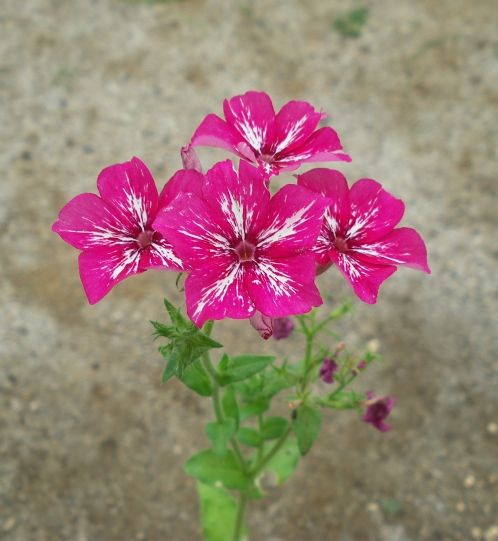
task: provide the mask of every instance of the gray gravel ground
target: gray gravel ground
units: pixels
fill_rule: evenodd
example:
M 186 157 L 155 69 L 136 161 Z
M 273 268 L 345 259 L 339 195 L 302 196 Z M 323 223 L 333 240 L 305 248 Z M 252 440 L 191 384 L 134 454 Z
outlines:
M 249 517 L 253 541 L 492 541 L 498 539 L 496 272 L 498 50 L 496 1 L 490 0 L 381 0 L 369 2 L 368 18 L 357 38 L 343 36 L 331 23 L 359 3 L 347 0 L 172 1 L 106 0 L 3 0 L 0 5 L 0 228 L 1 266 L 0 359 L 0 538 L 9 541 L 195 541 L 200 539 L 193 482 L 181 472 L 186 456 L 205 445 L 201 427 L 210 415 L 209 403 L 191 394 L 176 382 L 160 386 L 161 361 L 151 340 L 148 320 L 162 317 L 162 295 L 175 295 L 172 275 L 151 272 L 119 285 L 101 305 L 87 306 L 77 275 L 76 253 L 49 231 L 60 207 L 77 193 L 94 190 L 96 174 L 105 165 L 140 155 L 163 182 L 179 165 L 178 151 L 205 113 L 219 110 L 222 98 L 253 88 L 266 89 L 279 105 L 290 98 L 306 99 L 328 111 L 355 163 L 341 167 L 351 179 L 369 175 L 408 202 L 405 224 L 417 227 L 428 241 L 432 276 L 401 269 L 384 287 L 377 306 L 356 305 L 356 313 L 341 328 L 352 348 L 376 338 L 386 360 L 362 386 L 398 396 L 393 432 L 381 436 L 351 413 L 328 416 L 320 440 L 286 488 L 273 491 L 267 504 L 255 504 Z M 250 349 L 256 338 L 246 324 L 227 322 L 218 326 L 217 335 L 233 351 L 235 346 Z M 336 301 L 350 296 L 348 287 L 332 270 L 320 280 Z M 266 343 L 261 349 L 294 352 L 297 339 L 284 344 Z M 222 154 L 206 151 L 202 157 L 209 162 Z

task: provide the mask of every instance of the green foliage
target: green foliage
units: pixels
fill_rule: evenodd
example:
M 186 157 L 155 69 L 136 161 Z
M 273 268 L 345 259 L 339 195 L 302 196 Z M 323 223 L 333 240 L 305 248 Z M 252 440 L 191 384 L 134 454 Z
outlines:
M 207 424 L 205 431 L 208 438 L 212 442 L 213 450 L 218 456 L 224 457 L 227 451 L 227 446 L 231 438 L 234 434 L 236 430 L 236 424 L 235 419 L 229 418 L 222 422 L 212 422 Z
M 241 422 L 253 416 L 256 416 L 264 413 L 268 410 L 270 406 L 270 402 L 268 399 L 255 396 L 254 398 L 248 397 L 244 397 L 239 405 L 240 419 Z
M 352 409 L 356 409 L 360 408 L 362 403 L 365 399 L 364 394 L 359 393 L 352 391 L 340 390 L 332 393 L 326 398 L 321 400 L 321 404 L 325 406 L 330 408 L 339 410 Z
M 334 30 L 335 30 L 344 37 L 355 38 L 359 37 L 361 35 L 361 31 L 367 20 L 369 11 L 367 7 L 358 7 L 348 12 L 344 15 L 335 19 L 332 26 Z
M 236 437 L 239 442 L 245 445 L 252 447 L 259 448 L 263 443 L 263 439 L 261 435 L 258 431 L 253 428 L 247 427 L 241 427 L 237 432 Z
M 228 357 L 225 353 L 220 362 L 218 368 L 218 380 L 221 385 L 225 385 L 237 382 L 242 381 L 262 371 L 275 360 L 275 356 L 241 355 L 242 356 Z
M 225 389 L 222 399 L 222 406 L 224 413 L 227 418 L 232 418 L 235 422 L 237 429 L 240 421 L 240 417 L 235 388 L 232 384 Z
M 298 447 L 301 455 L 305 455 L 309 451 L 318 435 L 321 427 L 321 413 L 318 409 L 314 408 L 307 404 L 301 404 L 296 411 L 296 416 L 293 422 L 293 430 L 296 435 Z
M 301 454 L 297 444 L 296 440 L 293 438 L 287 440 L 282 446 L 277 453 L 268 463 L 265 468 L 265 471 L 272 471 L 276 477 L 277 482 L 280 484 L 284 483 L 293 473 L 298 466 Z
M 171 325 L 167 325 L 156 321 L 151 321 L 155 330 L 154 335 L 157 337 L 164 337 L 168 339 L 169 343 L 159 347 L 159 350 L 167 362 L 166 368 L 163 374 L 163 381 L 167 381 L 171 377 L 175 375 L 183 381 L 185 370 L 206 352 L 214 348 L 221 348 L 223 346 L 208 336 L 200 330 L 189 320 L 182 315 L 179 309 L 175 308 L 166 298 L 164 302 L 171 320 Z M 196 374 L 191 375 L 191 377 L 197 376 L 201 378 L 201 373 L 198 369 Z M 197 384 L 194 384 L 193 390 L 196 390 Z
M 212 396 L 213 388 L 212 382 L 200 359 L 197 359 L 186 368 L 180 378 L 185 385 L 197 393 L 202 396 Z
M 262 427 L 261 431 L 261 435 L 264 440 L 268 440 L 275 439 L 281 437 L 287 428 L 288 422 L 285 418 L 281 417 L 270 417 L 264 421 Z
M 193 455 L 187 462 L 185 466 L 186 473 L 201 482 L 209 485 L 222 486 L 232 489 L 243 490 L 249 488 L 252 483 L 250 478 L 242 471 L 236 457 L 232 451 L 227 451 L 223 457 L 216 454 L 213 450 L 209 449 Z
M 199 494 L 203 532 L 206 541 L 233 541 L 232 534 L 235 527 L 237 508 L 235 500 L 226 490 L 201 483 L 197 483 L 197 490 Z M 244 524 L 242 531 L 242 537 L 247 536 L 247 529 Z

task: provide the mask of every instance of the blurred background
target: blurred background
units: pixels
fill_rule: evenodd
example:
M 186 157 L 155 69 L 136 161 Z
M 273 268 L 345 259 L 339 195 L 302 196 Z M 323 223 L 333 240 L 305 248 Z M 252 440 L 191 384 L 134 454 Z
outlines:
M 428 243 L 432 276 L 402 269 L 382 287 L 378 305 L 366 306 L 355 300 L 355 312 L 337 328 L 352 349 L 372 343 L 386 358 L 357 387 L 397 396 L 392 432 L 381 435 L 351 412 L 327 415 L 321 437 L 288 486 L 272 491 L 267 502 L 254 504 L 249 515 L 253 541 L 492 541 L 498 539 L 497 244 L 497 213 L 498 13 L 496 0 L 238 0 L 25 0 L 2 0 L 0 7 L 0 278 L 0 538 L 9 541 L 199 541 L 200 535 L 194 482 L 181 471 L 187 456 L 207 444 L 201 428 L 211 414 L 209 401 L 193 394 L 175 380 L 161 386 L 162 361 L 151 338 L 149 319 L 164 319 L 162 296 L 181 302 L 172 274 L 149 272 L 120 284 L 100 305 L 88 306 L 77 274 L 77 253 L 49 230 L 61 206 L 79 192 L 94 191 L 97 173 L 105 166 L 139 155 L 162 185 L 180 165 L 179 152 L 205 114 L 220 111 L 222 99 L 251 89 L 267 90 L 278 107 L 290 99 L 305 99 L 328 113 L 354 163 L 338 165 L 350 180 L 370 175 L 407 203 L 404 225 L 417 227 Z M 245 322 L 223 322 L 214 332 L 230 351 L 253 350 L 259 339 Z M 334 268 L 319 279 L 330 305 L 353 296 Z M 294 356 L 299 343 L 296 336 L 285 343 L 261 343 L 261 350 Z M 202 150 L 204 166 L 225 154 Z

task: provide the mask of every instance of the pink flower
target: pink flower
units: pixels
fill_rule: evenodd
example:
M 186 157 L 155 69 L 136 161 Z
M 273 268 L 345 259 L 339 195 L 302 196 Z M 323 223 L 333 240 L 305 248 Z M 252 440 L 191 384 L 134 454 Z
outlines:
M 375 397 L 374 393 L 370 392 L 366 392 L 367 400 L 365 403 L 367 409 L 362 419 L 364 421 L 371 424 L 380 431 L 383 432 L 389 431 L 392 427 L 384 421 L 390 414 L 395 404 L 395 399 L 389 396 L 383 397 Z
M 225 149 L 248 161 L 258 164 L 264 171 L 267 177 L 298 168 L 300 164 L 307 162 L 340 161 L 351 161 L 349 156 L 341 152 L 342 146 L 337 134 L 330 126 L 316 129 L 319 122 L 326 114 L 316 111 L 309 103 L 302 101 L 289 101 L 276 115 L 270 97 L 264 92 L 251 91 L 224 101 L 223 105 L 225 120 L 214 114 L 207 115 L 194 133 L 191 142 L 193 146 L 211 146 Z
M 153 225 L 170 240 L 175 251 L 181 258 L 190 273 L 185 283 L 185 290 L 188 316 L 200 327 L 208 319 L 234 318 L 239 319 L 252 317 L 257 309 L 264 315 L 272 318 L 307 312 L 314 306 L 320 305 L 322 301 L 314 282 L 315 273 L 314 256 L 311 252 L 319 232 L 327 200 L 302 187 L 291 185 L 285 186 L 271 198 L 262 173 L 244 161 L 240 163 L 239 174 L 229 160 L 216 164 L 205 176 L 201 198 L 193 194 L 181 194 L 165 209 L 160 212 Z
M 80 250 L 79 261 L 80 277 L 89 302 L 93 305 L 100 300 L 117 284 L 126 278 L 152 268 L 177 270 L 182 269 L 182 262 L 163 235 L 153 229 L 152 224 L 159 209 L 170 201 L 183 189 L 195 191 L 200 185 L 203 176 L 194 171 L 179 171 L 167 184 L 160 195 L 150 172 L 143 162 L 136 157 L 130 161 L 105 168 L 98 177 L 97 184 L 100 195 L 86 193 L 78 195 L 64 206 L 52 228 L 67 243 Z
M 322 230 L 315 248 L 318 269 L 322 269 L 331 263 L 335 263 L 352 287 L 357 296 L 366 303 L 375 304 L 380 284 L 394 273 L 398 265 L 403 265 L 429 273 L 426 248 L 422 238 L 413 228 L 395 228 L 403 216 L 405 203 L 391 195 L 375 180 L 367 179 L 359 179 L 350 189 L 345 178 L 339 171 L 319 168 L 315 169 L 298 176 L 298 184 L 322 194 L 329 198 L 331 202 L 325 214 Z

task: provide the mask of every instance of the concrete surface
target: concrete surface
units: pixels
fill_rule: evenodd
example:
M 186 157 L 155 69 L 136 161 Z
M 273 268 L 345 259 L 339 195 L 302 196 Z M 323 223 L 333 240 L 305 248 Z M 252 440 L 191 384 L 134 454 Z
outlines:
M 321 438 L 286 488 L 272 492 L 269 502 L 254 505 L 249 516 L 254 541 L 492 541 L 498 539 L 496 272 L 498 50 L 496 1 L 484 0 L 382 0 L 369 2 L 369 15 L 358 38 L 348 38 L 333 29 L 333 21 L 359 5 L 351 0 L 166 1 L 112 0 L 3 0 L 0 5 L 0 220 L 1 272 L 0 289 L 0 538 L 7 541 L 194 541 L 200 539 L 193 483 L 181 470 L 187 456 L 205 444 L 201 428 L 210 414 L 209 403 L 188 393 L 178 382 L 160 386 L 161 361 L 152 342 L 148 320 L 162 317 L 162 295 L 174 295 L 174 276 L 151 272 L 122 284 L 95 308 L 86 304 L 78 278 L 75 252 L 49 231 L 60 207 L 77 193 L 95 190 L 96 175 L 103 166 L 139 155 L 162 183 L 179 165 L 178 151 L 206 112 L 219 111 L 222 98 L 254 88 L 268 90 L 278 105 L 292 98 L 306 99 L 328 111 L 354 161 L 341 167 L 351 180 L 367 174 L 407 201 L 405 224 L 417 227 L 428 241 L 432 277 L 402 269 L 384 286 L 377 306 L 356 305 L 356 314 L 340 327 L 351 348 L 377 338 L 386 361 L 359 386 L 398 396 L 393 432 L 382 436 L 351 413 L 328 415 Z M 231 350 L 240 344 L 249 351 L 256 338 L 247 324 L 227 322 L 218 326 L 217 335 Z M 350 296 L 348 287 L 332 270 L 319 281 L 335 300 Z M 284 345 L 263 344 L 265 351 L 294 352 L 296 339 Z M 206 163 L 223 154 L 206 151 L 201 154 Z

